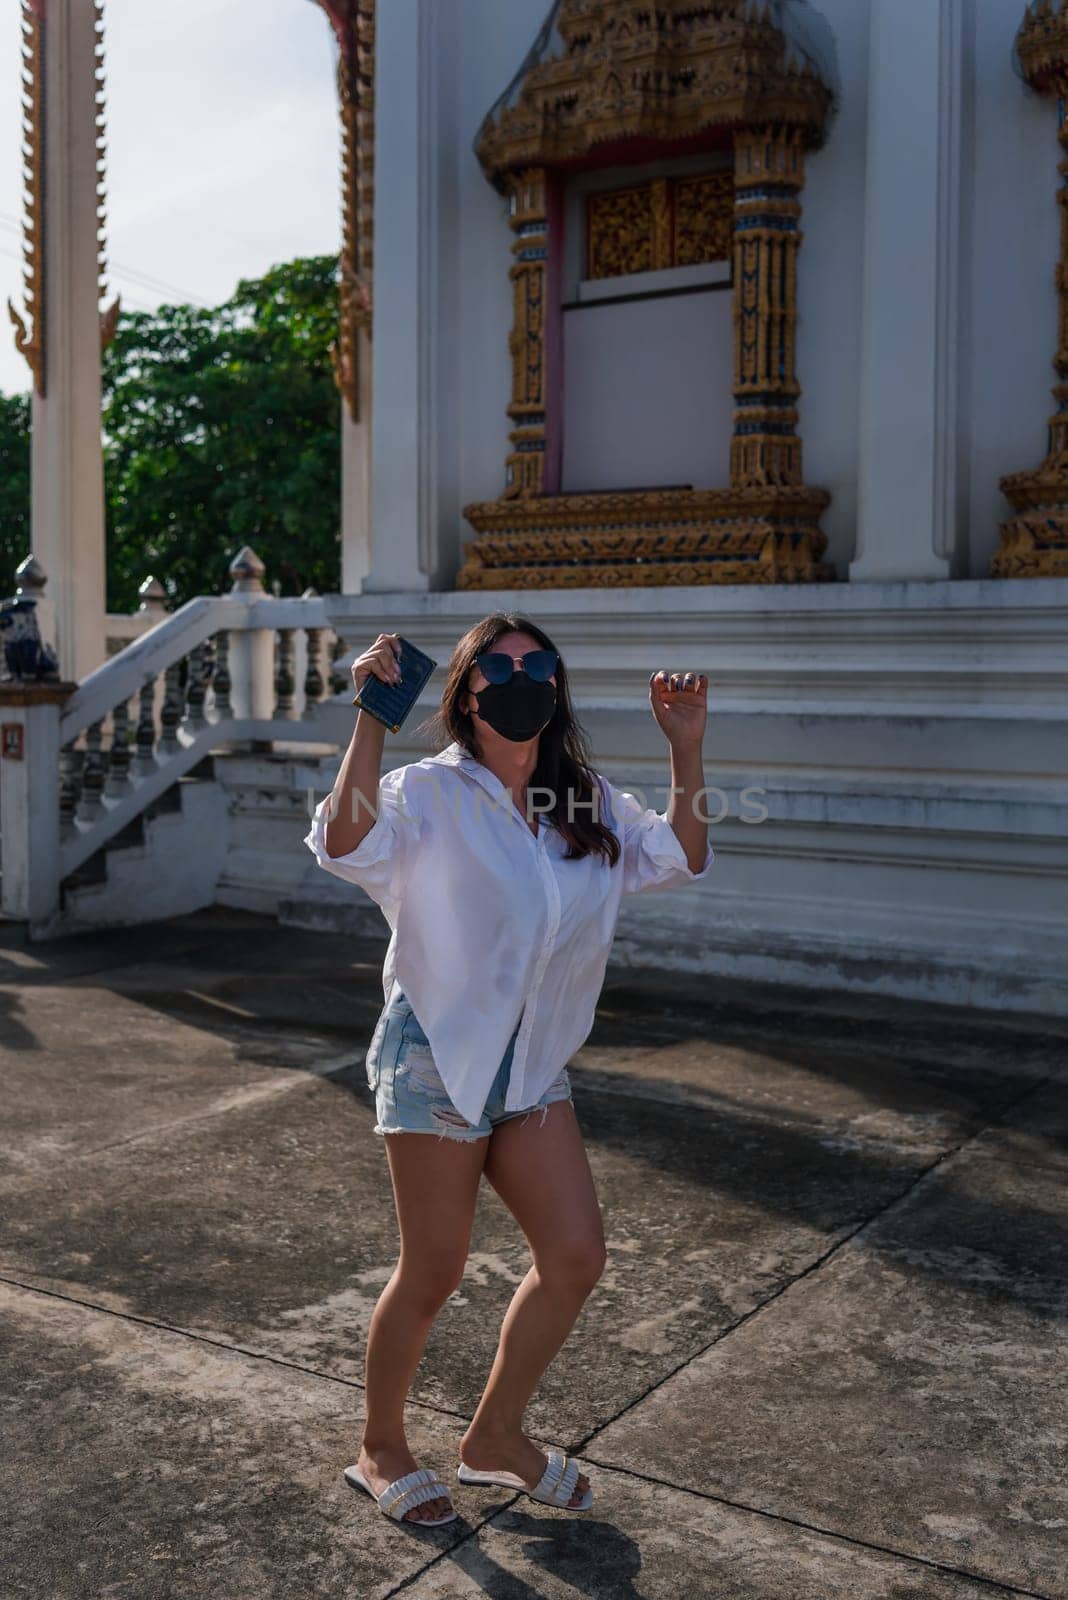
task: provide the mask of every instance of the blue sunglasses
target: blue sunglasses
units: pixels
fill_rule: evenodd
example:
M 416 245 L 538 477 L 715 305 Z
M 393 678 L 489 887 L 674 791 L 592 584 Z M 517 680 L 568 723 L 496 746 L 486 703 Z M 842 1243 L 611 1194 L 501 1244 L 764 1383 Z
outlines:
M 474 660 L 490 684 L 502 684 L 509 681 L 515 669 L 513 657 L 504 652 L 488 651 L 476 656 Z M 545 683 L 554 675 L 558 662 L 558 652 L 551 649 L 536 649 L 525 654 L 520 658 L 525 672 L 533 681 Z

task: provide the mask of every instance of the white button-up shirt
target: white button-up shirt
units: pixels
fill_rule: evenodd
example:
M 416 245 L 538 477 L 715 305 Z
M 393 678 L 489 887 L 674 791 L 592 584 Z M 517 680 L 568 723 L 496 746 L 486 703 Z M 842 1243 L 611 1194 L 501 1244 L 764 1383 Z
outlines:
M 681 843 L 666 817 L 598 775 L 602 789 L 601 816 L 623 839 L 614 868 L 598 853 L 564 860 L 567 841 L 542 813 L 536 837 L 503 781 L 455 742 L 439 753 L 385 772 L 380 779 L 377 819 L 354 851 L 329 857 L 324 838 L 330 795 L 317 804 L 305 843 L 324 869 L 361 887 L 381 907 L 391 931 L 382 974 L 387 1002 L 396 977 L 430 1043 L 431 1053 L 451 1101 L 469 1122 L 478 1122 L 512 1033 L 519 1024 L 505 1100 L 506 1111 L 535 1105 L 592 1028 L 623 894 L 671 888 L 704 879 L 714 860 L 710 844 L 700 872 L 691 872 Z

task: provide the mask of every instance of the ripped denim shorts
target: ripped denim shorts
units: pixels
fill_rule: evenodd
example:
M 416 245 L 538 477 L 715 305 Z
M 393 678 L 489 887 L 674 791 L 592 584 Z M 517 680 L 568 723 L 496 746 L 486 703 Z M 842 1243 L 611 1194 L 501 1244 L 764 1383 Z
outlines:
M 534 1106 L 505 1112 L 504 1103 L 518 1026 L 509 1041 L 478 1124 L 469 1123 L 453 1104 L 438 1073 L 427 1038 L 406 996 L 395 982 L 391 996 L 378 1021 L 366 1058 L 367 1082 L 375 1095 L 377 1119 L 373 1131 L 380 1135 L 402 1131 L 435 1133 L 441 1138 L 473 1140 L 487 1136 L 498 1123 L 541 1109 L 543 1123 L 548 1105 L 558 1100 L 571 1100 L 570 1078 L 565 1067 Z

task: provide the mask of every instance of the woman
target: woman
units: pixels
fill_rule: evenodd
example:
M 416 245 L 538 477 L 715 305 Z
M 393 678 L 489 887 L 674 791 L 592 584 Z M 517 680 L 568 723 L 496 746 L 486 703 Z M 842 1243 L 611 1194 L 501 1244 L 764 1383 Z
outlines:
M 359 1459 L 344 1475 L 395 1518 L 437 1524 L 456 1517 L 444 1481 L 416 1462 L 406 1443 L 402 1409 L 433 1319 L 463 1276 L 480 1177 L 484 1173 L 525 1233 L 534 1260 L 508 1307 L 487 1388 L 459 1445 L 458 1479 L 516 1487 L 547 1503 L 584 1511 L 592 1501 L 588 1480 L 560 1450 L 542 1451 L 521 1431 L 523 1413 L 540 1377 L 565 1340 L 606 1259 L 601 1214 L 571 1098 L 566 1062 L 591 1029 L 622 895 L 703 879 L 714 861 L 700 796 L 707 690 L 705 674 L 658 671 L 650 676 L 650 707 L 670 746 L 672 798 L 661 815 L 595 772 L 572 707 L 564 663 L 546 633 L 523 614 L 495 611 L 460 638 L 447 669 L 440 710 L 424 727 L 446 749 L 380 775 L 385 726 L 361 710 L 332 793 L 317 806 L 306 842 L 322 867 L 363 887 L 380 906 L 392 931 L 383 969 L 384 1005 L 367 1054 L 367 1076 L 376 1097 L 376 1134 L 435 1133 L 436 1139 L 385 1138 L 401 1238 L 399 1261 L 371 1316 L 366 1357 L 366 1418 Z M 399 681 L 399 636 L 383 632 L 351 667 L 357 689 L 372 672 L 387 683 Z

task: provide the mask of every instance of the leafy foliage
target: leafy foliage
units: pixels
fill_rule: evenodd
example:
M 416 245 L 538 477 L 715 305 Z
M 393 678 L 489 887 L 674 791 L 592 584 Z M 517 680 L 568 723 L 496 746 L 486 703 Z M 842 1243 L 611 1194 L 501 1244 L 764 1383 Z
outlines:
M 15 569 L 30 550 L 30 397 L 28 393 L 9 396 L 0 394 L 0 593 L 7 597 L 15 588 Z
M 199 593 L 218 593 L 229 587 L 228 564 L 241 545 L 251 543 L 267 567 L 266 580 L 280 579 L 283 593 L 298 594 L 310 584 L 325 593 L 339 585 L 339 402 L 328 349 L 336 333 L 336 257 L 312 257 L 275 267 L 261 279 L 241 281 L 231 299 L 215 310 L 174 304 L 122 317 L 116 337 L 105 353 L 105 471 L 108 524 L 108 608 L 132 610 L 138 585 L 150 571 L 164 583 L 173 606 Z
M 171 607 L 197 595 L 229 589 L 228 564 L 243 544 L 251 543 L 266 566 L 266 583 L 280 579 L 282 594 L 298 594 L 310 584 L 322 592 L 338 589 L 340 578 L 340 491 L 339 404 L 328 347 L 336 336 L 336 257 L 319 255 L 276 266 L 261 278 L 241 280 L 231 298 L 216 309 L 164 304 L 151 313 L 124 313 L 103 358 L 103 412 L 107 538 L 107 607 L 115 612 L 136 609 L 138 585 L 151 573 L 165 585 Z M 0 398 L 0 554 L 11 572 L 29 549 L 29 395 Z

